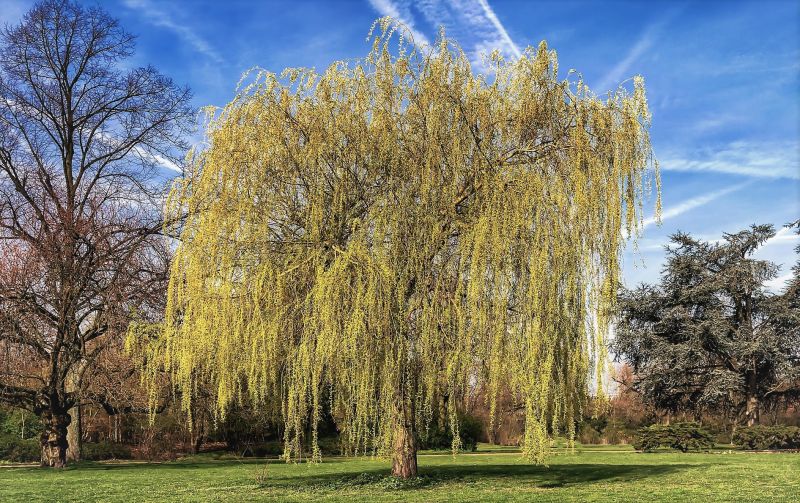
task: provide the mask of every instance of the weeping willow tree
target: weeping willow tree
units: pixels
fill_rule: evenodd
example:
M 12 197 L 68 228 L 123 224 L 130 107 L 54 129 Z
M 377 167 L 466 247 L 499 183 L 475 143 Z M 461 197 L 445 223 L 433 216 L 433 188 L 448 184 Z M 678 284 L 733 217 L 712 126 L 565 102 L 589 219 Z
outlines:
M 174 185 L 167 211 L 187 214 L 173 263 L 163 332 L 143 349 L 150 370 L 167 369 L 189 408 L 192 390 L 200 383 L 212 383 L 221 416 L 232 402 L 249 400 L 275 407 L 285 426 L 285 458 L 298 458 L 306 441 L 318 460 L 316 425 L 328 407 L 349 452 L 391 454 L 393 475 L 415 476 L 417 437 L 445 401 L 451 429 L 457 428 L 457 399 L 478 385 L 487 390 L 493 417 L 498 390 L 508 386 L 525 409 L 524 451 L 531 461 L 543 462 L 554 430 L 572 436 L 574 421 L 603 363 L 604 333 L 618 284 L 620 251 L 626 235 L 637 232 L 642 202 L 655 171 L 647 132 L 650 119 L 642 79 L 634 79 L 631 91 L 620 90 L 603 100 L 594 96 L 582 81 L 558 81 L 556 55 L 543 44 L 511 63 L 494 54 L 490 80 L 474 72 L 466 55 L 442 34 L 433 47 L 419 51 L 390 20 L 382 19 L 369 56 L 354 63 L 336 62 L 322 74 L 293 68 L 280 75 L 261 72 L 225 108 L 209 118 L 207 146 L 191 155 L 192 172 Z

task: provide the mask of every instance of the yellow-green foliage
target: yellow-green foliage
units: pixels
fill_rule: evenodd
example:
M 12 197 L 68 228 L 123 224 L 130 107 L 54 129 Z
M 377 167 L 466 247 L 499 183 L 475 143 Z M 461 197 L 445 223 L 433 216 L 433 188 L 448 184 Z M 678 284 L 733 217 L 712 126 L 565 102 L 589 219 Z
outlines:
M 208 146 L 192 155 L 190 174 L 175 185 L 167 208 L 170 213 L 188 212 L 173 263 L 164 331 L 146 350 L 150 369 L 165 367 L 183 393 L 185 407 L 197 382 L 212 383 L 220 410 L 245 395 L 279 411 L 286 426 L 286 456 L 298 456 L 303 433 L 314 429 L 323 407 L 330 407 L 351 452 L 385 452 L 391 446 L 396 425 L 411 421 L 423 429 L 444 396 L 462 397 L 480 383 L 492 400 L 499 389 L 510 389 L 526 407 L 525 453 L 539 463 L 547 450 L 548 425 L 570 427 L 604 359 L 604 335 L 618 282 L 620 250 L 626 234 L 637 231 L 642 197 L 653 164 L 647 131 L 650 120 L 642 78 L 634 78 L 632 93 L 621 90 L 605 99 L 596 98 L 581 81 L 558 81 L 556 55 L 543 43 L 512 63 L 494 55 L 492 78 L 475 74 L 465 53 L 444 37 L 424 52 L 399 40 L 399 50 L 392 52 L 396 25 L 384 18 L 367 59 L 353 63 L 337 62 L 320 75 L 308 70 L 287 70 L 280 77 L 263 71 L 208 123 Z M 454 398 L 447 401 L 451 419 L 455 418 Z

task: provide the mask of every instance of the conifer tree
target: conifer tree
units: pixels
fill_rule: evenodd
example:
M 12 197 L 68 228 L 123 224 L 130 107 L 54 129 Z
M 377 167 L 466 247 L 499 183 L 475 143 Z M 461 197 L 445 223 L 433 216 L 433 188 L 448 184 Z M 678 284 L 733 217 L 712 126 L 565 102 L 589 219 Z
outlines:
M 795 400 L 800 394 L 800 310 L 798 302 L 798 267 L 794 268 L 793 277 L 780 293 L 767 290 L 765 283 L 777 277 L 778 265 L 753 257 L 755 251 L 776 234 L 772 225 L 754 225 L 748 229 L 725 235 L 721 243 L 704 242 L 680 232 L 672 236 L 661 281 L 656 285 L 642 285 L 620 295 L 620 318 L 614 342 L 614 352 L 632 366 L 636 375 L 631 387 L 648 403 L 668 413 L 687 412 L 699 417 L 704 413 L 714 413 L 731 418 L 734 424 L 742 423 L 751 426 L 759 422 L 760 413 L 764 408 Z

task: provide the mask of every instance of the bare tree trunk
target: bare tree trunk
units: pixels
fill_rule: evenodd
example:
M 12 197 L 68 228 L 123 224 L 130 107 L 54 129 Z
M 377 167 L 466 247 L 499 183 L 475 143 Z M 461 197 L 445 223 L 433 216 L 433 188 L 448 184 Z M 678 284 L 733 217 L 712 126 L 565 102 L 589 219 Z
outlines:
M 202 419 L 195 424 L 193 430 L 190 434 L 191 448 L 191 454 L 198 454 L 204 442 L 205 438 L 205 431 L 204 424 Z
M 417 458 L 417 452 L 418 446 L 414 427 L 406 421 L 399 421 L 395 428 L 392 463 L 392 475 L 399 478 L 406 479 L 416 477 L 418 473 Z
M 66 466 L 67 460 L 67 450 L 68 446 L 67 435 L 67 430 L 71 420 L 70 415 L 65 411 L 58 407 L 51 407 L 51 409 L 44 412 L 41 416 L 42 425 L 43 429 L 40 437 L 41 449 L 41 465 L 44 467 L 50 467 L 61 468 Z
M 80 461 L 82 456 L 82 436 L 83 432 L 81 399 L 79 398 L 76 402 L 75 406 L 68 411 L 71 418 L 67 431 L 67 438 L 68 444 L 67 459 L 70 461 Z M 66 382 L 68 392 L 77 392 L 80 398 L 80 382 L 85 366 L 83 362 L 75 367 L 78 367 L 69 373 Z
M 68 444 L 67 459 L 70 461 L 80 461 L 82 457 L 82 436 L 83 432 L 82 423 L 82 406 L 78 402 L 69 412 L 69 414 L 72 419 L 67 429 L 67 438 Z
M 112 416 L 113 418 L 112 442 L 121 442 L 121 436 L 122 438 L 121 429 L 121 419 L 119 414 L 115 414 Z

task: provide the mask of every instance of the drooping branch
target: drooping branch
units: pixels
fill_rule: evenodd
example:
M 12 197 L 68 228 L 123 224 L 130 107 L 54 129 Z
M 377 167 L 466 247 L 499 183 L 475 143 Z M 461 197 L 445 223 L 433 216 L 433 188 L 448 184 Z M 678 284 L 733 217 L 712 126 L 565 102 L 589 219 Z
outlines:
M 280 412 L 285 424 L 286 456 L 298 455 L 302 437 L 310 431 L 314 445 L 316 426 L 327 402 L 349 448 L 355 452 L 413 450 L 415 432 L 424 430 L 441 401 L 454 429 L 458 403 L 477 382 L 486 387 L 493 413 L 500 386 L 509 387 L 526 415 L 525 451 L 531 460 L 543 461 L 552 424 L 571 434 L 591 377 L 602 376 L 604 335 L 618 284 L 623 229 L 637 230 L 640 203 L 653 162 L 647 132 L 650 120 L 642 79 L 602 102 L 581 83 L 559 81 L 555 54 L 543 44 L 515 62 L 499 62 L 492 83 L 475 74 L 466 55 L 445 38 L 423 55 L 416 50 L 391 52 L 389 43 L 396 26 L 384 19 L 369 56 L 351 65 L 336 63 L 323 73 L 290 69 L 281 77 L 263 72 L 207 124 L 208 148 L 195 152 L 186 177 L 177 181 L 168 201 L 168 215 L 186 215 L 174 231 L 179 243 L 171 271 L 166 320 L 154 337 L 152 325 L 138 324 L 130 335 L 151 379 L 166 371 L 183 394 L 182 405 L 189 412 L 196 383 L 211 383 L 220 415 L 242 396 Z

